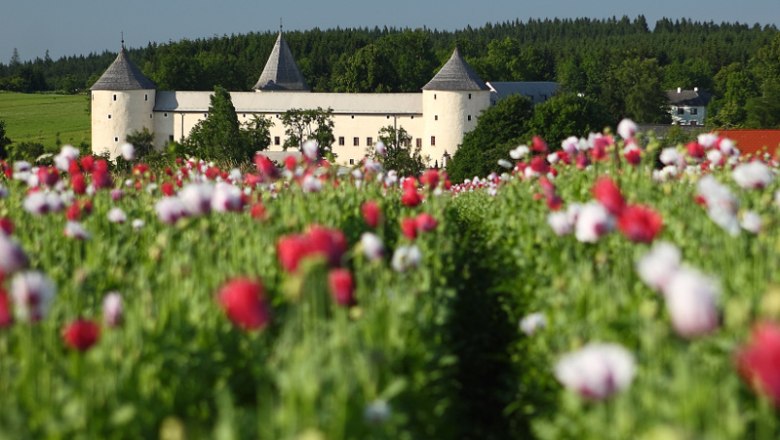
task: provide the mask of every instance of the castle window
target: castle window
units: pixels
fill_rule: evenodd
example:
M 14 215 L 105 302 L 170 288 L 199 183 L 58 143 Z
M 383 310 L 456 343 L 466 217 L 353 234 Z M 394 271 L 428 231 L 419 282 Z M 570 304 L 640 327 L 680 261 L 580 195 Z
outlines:
M 349 159 L 349 163 L 350 165 L 354 165 L 354 159 Z
M 153 119 L 153 114 L 150 114 L 150 119 Z
M 168 117 L 168 113 L 164 113 L 164 117 L 167 118 Z
M 412 114 L 411 119 L 414 119 L 414 115 L 413 116 Z
M 390 115 L 387 115 L 386 118 L 389 119 L 390 119 Z
M 112 115 L 110 114 L 108 114 L 108 119 L 111 119 L 112 117 Z
M 422 139 L 420 138 L 416 138 L 416 147 L 418 148 L 422 148 Z
M 434 100 L 438 99 L 437 98 L 437 94 L 434 94 Z
M 472 120 L 472 116 L 470 115 L 468 115 L 467 118 L 468 121 L 471 121 Z
M 372 146 L 373 144 L 373 139 L 372 137 L 368 137 L 367 136 L 366 141 L 367 146 Z
M 118 137 L 113 138 L 115 139 L 115 142 L 118 142 Z
M 341 135 L 338 139 L 338 145 L 340 146 L 344 146 L 345 144 L 345 138 L 342 136 Z
M 353 115 L 351 115 L 351 119 L 354 119 L 356 117 Z
M 470 92 L 468 95 L 468 99 L 472 99 L 472 95 Z
M 146 94 L 144 95 L 145 101 L 148 101 L 148 94 Z
M 208 113 L 204 113 L 204 117 L 208 117 Z
M 246 118 L 246 114 L 245 113 L 241 115 L 243 116 L 241 117 Z
M 435 121 L 438 121 L 438 115 L 435 115 L 435 119 L 434 117 Z
M 115 93 L 113 96 L 113 101 L 117 101 L 117 96 Z
M 280 145 L 280 138 L 279 136 L 275 136 L 274 139 L 274 145 Z
M 359 146 L 359 137 L 354 137 L 353 140 L 353 146 Z
M 436 145 L 436 141 L 435 136 L 431 136 L 431 146 L 435 146 Z
M 693 115 L 697 115 L 698 113 L 698 109 L 696 108 L 691 108 L 690 110 L 690 114 Z
M 168 138 L 170 142 L 174 141 L 174 135 L 170 134 Z

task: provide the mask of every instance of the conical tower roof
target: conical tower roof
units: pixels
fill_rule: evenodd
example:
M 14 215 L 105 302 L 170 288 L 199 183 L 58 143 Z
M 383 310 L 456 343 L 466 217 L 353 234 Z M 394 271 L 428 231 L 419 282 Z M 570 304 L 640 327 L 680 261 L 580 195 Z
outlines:
M 278 37 L 257 83 L 253 88 L 257 90 L 274 91 L 308 91 L 310 90 L 303 77 L 283 36 L 280 31 Z
M 462 57 L 458 49 L 456 48 L 450 58 L 433 78 L 423 88 L 423 90 L 439 90 L 468 91 L 489 90 L 489 88 L 484 82 Z
M 141 71 L 130 61 L 123 45 L 117 57 L 100 78 L 95 83 L 90 90 L 147 90 L 156 89 L 156 85 L 152 81 L 145 77 Z

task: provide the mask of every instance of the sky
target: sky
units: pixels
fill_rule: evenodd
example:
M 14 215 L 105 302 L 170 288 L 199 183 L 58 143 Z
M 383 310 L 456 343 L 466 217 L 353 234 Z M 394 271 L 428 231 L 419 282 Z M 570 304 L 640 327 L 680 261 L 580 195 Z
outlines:
M 0 62 L 8 63 L 15 47 L 22 61 L 44 56 L 47 49 L 54 60 L 63 56 L 118 50 L 123 30 L 127 48 L 145 46 L 150 42 L 164 43 L 170 41 L 252 32 L 277 31 L 282 18 L 286 30 L 297 30 L 376 26 L 419 28 L 423 26 L 443 30 L 453 30 L 518 19 L 525 21 L 531 18 L 602 18 L 627 15 L 631 20 L 642 13 L 652 27 L 659 18 L 689 18 L 697 21 L 732 22 L 780 26 L 780 0 L 648 0 L 639 2 L 632 0 L 491 0 L 394 0 L 390 2 L 359 0 L 279 0 L 274 2 L 242 0 L 4 0 L 0 12 Z

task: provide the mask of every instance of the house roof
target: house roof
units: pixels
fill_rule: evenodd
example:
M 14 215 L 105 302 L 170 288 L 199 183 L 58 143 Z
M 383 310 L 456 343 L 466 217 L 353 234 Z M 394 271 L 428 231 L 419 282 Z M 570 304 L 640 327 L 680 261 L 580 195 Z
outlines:
M 467 91 L 490 90 L 484 82 L 462 57 L 458 49 L 456 48 L 449 59 L 439 71 L 423 88 L 423 90 L 440 90 Z
M 274 46 L 262 72 L 258 80 L 253 89 L 267 91 L 306 91 L 310 90 L 294 59 L 290 49 L 283 36 L 282 32 L 280 32 Z
M 711 99 L 711 95 L 707 92 L 699 90 L 689 90 L 675 89 L 673 90 L 667 90 L 666 94 L 670 104 L 678 106 L 706 106 Z
M 150 80 L 144 76 L 141 72 L 129 59 L 124 47 L 122 47 L 117 57 L 98 80 L 92 85 L 91 90 L 115 90 L 119 91 L 126 90 L 151 90 L 156 89 L 156 85 Z
M 780 145 L 780 130 L 743 129 L 733 129 L 729 130 L 720 130 L 719 135 L 730 139 L 734 141 L 742 154 L 751 154 L 764 151 L 774 154 Z
M 292 91 L 284 93 L 230 92 L 231 98 L 237 113 L 283 113 L 291 108 L 310 109 L 320 107 L 324 109 L 331 108 L 337 114 L 422 115 L 422 93 L 315 93 L 300 91 Z M 207 112 L 210 104 L 211 92 L 158 91 L 156 95 L 155 111 L 184 112 Z

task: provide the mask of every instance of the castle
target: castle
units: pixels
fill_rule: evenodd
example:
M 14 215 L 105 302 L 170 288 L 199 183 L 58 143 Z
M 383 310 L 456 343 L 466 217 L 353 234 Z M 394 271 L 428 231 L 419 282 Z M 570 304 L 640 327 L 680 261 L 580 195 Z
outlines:
M 241 124 L 258 116 L 272 119 L 270 151 L 281 151 L 285 138 L 285 129 L 279 117 L 289 109 L 333 109 L 334 141 L 332 148 L 340 164 L 357 164 L 378 139 L 380 129 L 387 126 L 405 129 L 414 143 L 431 162 L 444 165 L 460 144 L 464 134 L 475 127 L 480 113 L 503 97 L 517 93 L 526 94 L 535 104 L 547 99 L 557 91 L 557 84 L 552 82 L 484 82 L 466 62 L 457 49 L 439 71 L 422 89 L 421 93 L 317 93 L 311 92 L 296 63 L 281 31 L 253 92 L 231 92 L 231 98 Z M 207 117 L 212 92 L 160 91 L 129 59 L 123 45 L 116 59 L 91 88 L 92 151 L 96 154 L 108 153 L 112 158 L 117 157 L 127 135 L 145 128 L 154 134 L 154 145 L 160 149 L 170 141 L 183 141 L 197 123 Z

